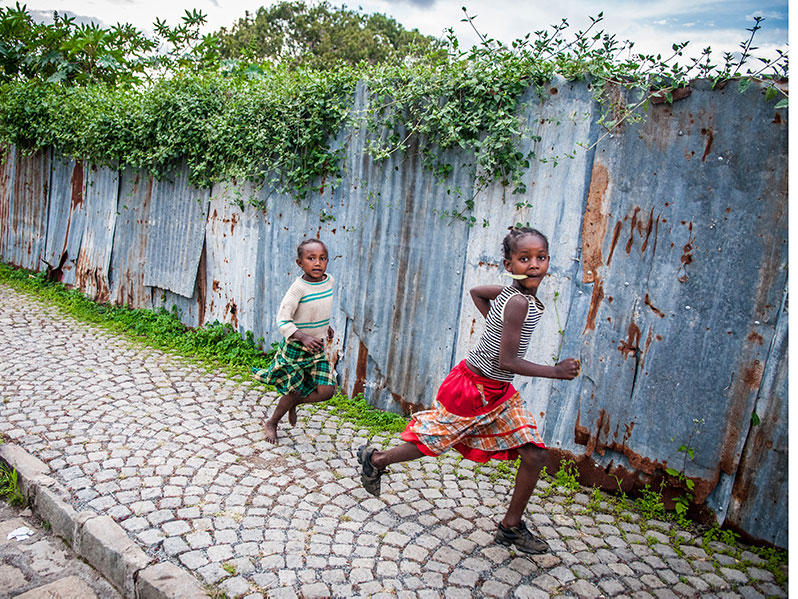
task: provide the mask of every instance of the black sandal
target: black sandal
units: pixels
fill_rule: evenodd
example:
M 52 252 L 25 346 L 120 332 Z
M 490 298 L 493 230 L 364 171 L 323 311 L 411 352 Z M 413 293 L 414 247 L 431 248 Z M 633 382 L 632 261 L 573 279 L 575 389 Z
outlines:
M 386 469 L 379 470 L 372 464 L 371 457 L 377 448 L 363 445 L 358 448 L 357 453 L 357 458 L 360 465 L 361 463 L 361 481 L 365 490 L 372 495 L 376 496 L 380 496 L 380 481 L 381 477 L 386 471 Z

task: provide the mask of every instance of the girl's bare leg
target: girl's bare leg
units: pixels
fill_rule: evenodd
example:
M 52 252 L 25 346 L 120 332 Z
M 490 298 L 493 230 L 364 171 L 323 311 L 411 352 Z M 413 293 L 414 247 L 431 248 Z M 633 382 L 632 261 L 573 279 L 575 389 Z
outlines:
M 269 443 L 277 444 L 277 426 L 281 418 L 290 410 L 294 409 L 300 399 L 298 392 L 290 392 L 280 398 L 271 417 L 264 423 L 266 439 Z
M 296 425 L 297 419 L 296 407 L 301 404 L 315 403 L 329 400 L 335 394 L 335 386 L 329 385 L 320 385 L 312 392 L 307 396 L 298 400 L 294 405 L 289 408 L 288 415 L 290 425 L 292 426 Z
M 371 463 L 379 470 L 383 470 L 392 464 L 412 460 L 425 456 L 414 443 L 407 442 L 403 444 L 390 449 L 386 451 L 375 451 L 371 456 Z
M 546 450 L 531 444 L 519 448 L 520 460 L 515 485 L 508 510 L 501 523 L 506 528 L 519 526 L 524 512 L 538 480 L 539 474 L 546 462 Z

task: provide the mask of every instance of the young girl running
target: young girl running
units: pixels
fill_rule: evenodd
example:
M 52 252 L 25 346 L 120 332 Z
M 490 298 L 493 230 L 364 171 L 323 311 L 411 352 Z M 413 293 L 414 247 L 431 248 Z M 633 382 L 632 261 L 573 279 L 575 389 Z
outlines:
M 336 382 L 324 350 L 325 338 L 332 339 L 333 331 L 330 323 L 333 289 L 333 277 L 326 273 L 328 263 L 328 252 L 324 243 L 317 239 L 306 239 L 297 246 L 297 263 L 304 273 L 289 288 L 278 309 L 277 320 L 279 329 L 283 336 L 273 361 L 267 369 L 257 369 L 253 371 L 257 378 L 275 387 L 282 395 L 272 415 L 265 423 L 266 440 L 273 444 L 277 444 L 277 426 L 281 418 L 288 412 L 291 426 L 296 425 L 296 408 L 299 404 L 320 402 L 330 399 L 334 393 Z
M 525 227 L 511 229 L 503 242 L 505 268 L 514 280 L 509 286 L 481 286 L 473 288 L 470 293 L 477 308 L 486 318 L 485 330 L 476 347 L 449 374 L 440 387 L 432 409 L 416 413 L 401 436 L 405 443 L 386 451 L 379 451 L 372 447 L 361 446 L 357 453 L 364 489 L 377 497 L 380 492 L 380 480 L 389 465 L 422 457 L 439 455 L 452 447 L 471 461 L 486 462 L 490 459 L 513 460 L 520 456 L 520 463 L 509 507 L 498 528 L 495 538 L 498 543 L 515 546 L 520 552 L 539 553 L 548 551 L 548 545 L 528 530 L 521 518 L 546 460 L 545 446 L 538 432 L 533 415 L 524 407 L 522 399 L 510 382 L 517 375 L 571 380 L 578 375 L 580 366 L 576 359 L 566 359 L 553 366 L 536 364 L 524 358 L 533 331 L 545 308 L 535 294 L 549 267 L 548 241 L 540 231 Z

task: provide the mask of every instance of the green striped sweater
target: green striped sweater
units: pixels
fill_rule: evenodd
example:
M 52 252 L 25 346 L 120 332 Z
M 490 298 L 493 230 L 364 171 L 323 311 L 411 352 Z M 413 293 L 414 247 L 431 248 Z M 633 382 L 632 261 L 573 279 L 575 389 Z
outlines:
M 333 291 L 333 277 L 327 272 L 325 280 L 315 283 L 305 281 L 301 276 L 296 279 L 286 293 L 278 309 L 277 322 L 280 331 L 287 340 L 298 330 L 318 338 L 325 339 L 330 323 Z

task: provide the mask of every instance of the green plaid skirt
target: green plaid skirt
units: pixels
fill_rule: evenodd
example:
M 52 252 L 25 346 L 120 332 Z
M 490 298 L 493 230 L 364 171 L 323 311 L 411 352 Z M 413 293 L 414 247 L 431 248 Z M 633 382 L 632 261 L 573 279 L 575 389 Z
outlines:
M 300 343 L 283 339 L 280 343 L 272 363 L 265 369 L 252 369 L 255 378 L 274 387 L 282 395 L 295 391 L 299 392 L 301 397 L 306 397 L 321 385 L 336 385 L 335 375 L 323 349 L 315 352 L 309 351 Z

